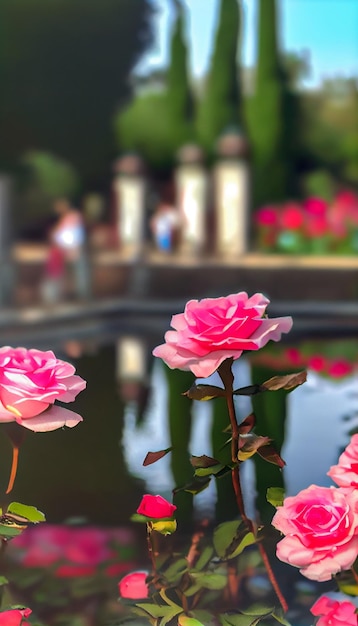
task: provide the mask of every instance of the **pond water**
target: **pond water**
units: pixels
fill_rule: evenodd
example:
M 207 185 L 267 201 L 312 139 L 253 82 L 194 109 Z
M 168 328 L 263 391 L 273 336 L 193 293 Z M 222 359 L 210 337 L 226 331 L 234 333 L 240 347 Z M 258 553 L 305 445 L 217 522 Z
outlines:
M 166 370 L 160 361 L 149 358 L 151 349 L 150 340 L 144 347 L 146 365 L 135 382 L 132 376 L 127 379 L 120 370 L 118 344 L 102 346 L 92 342 L 88 344 L 67 346 L 62 357 L 73 361 L 79 374 L 88 381 L 88 386 L 71 407 L 84 416 L 84 422 L 75 428 L 44 434 L 28 433 L 20 454 L 20 464 L 12 499 L 36 505 L 53 525 L 70 519 L 100 526 L 128 527 L 130 517 L 137 507 L 143 493 L 159 493 L 171 500 L 176 481 L 172 473 L 172 462 L 170 453 L 152 466 L 143 467 L 143 461 L 148 451 L 162 450 L 172 445 L 168 416 L 168 379 Z M 285 418 L 285 435 L 281 453 L 287 464 L 283 472 L 286 494 L 292 495 L 312 483 L 328 487 L 330 481 L 326 473 L 349 441 L 350 433 L 358 429 L 358 375 L 354 373 L 340 378 L 328 378 L 309 370 L 307 382 L 286 396 L 274 416 L 276 423 Z M 212 434 L 214 429 L 213 402 L 188 402 L 188 408 L 180 409 L 190 414 L 190 434 L 187 449 L 183 449 L 183 466 L 188 462 L 188 450 L 194 455 L 214 455 Z M 212 518 L 218 514 L 216 485 L 213 479 L 209 487 L 194 498 L 194 518 Z M 255 517 L 256 502 L 255 467 L 251 460 L 242 465 L 245 502 L 249 516 Z M 258 373 L 249 360 L 242 358 L 235 363 L 235 386 L 241 387 L 264 380 L 252 380 L 252 373 Z M 10 461 L 10 446 L 0 441 L 0 476 L 6 486 Z M 135 534 L 126 539 L 134 548 L 130 556 L 130 562 L 145 560 L 145 547 Z M 250 396 L 236 396 L 236 409 L 240 420 L 252 411 Z M 298 584 L 312 600 L 312 589 L 301 576 Z M 294 625 L 310 624 L 306 611 Z M 187 416 L 183 415 L 183 430 L 188 428 Z M 218 376 L 214 375 L 209 382 L 219 384 Z M 217 497 L 224 503 L 227 498 L 225 492 Z M 272 369 L 270 375 L 277 375 L 277 369 Z M 179 391 L 187 391 L 187 382 Z M 184 400 L 178 393 L 178 403 Z M 255 591 L 261 587 L 258 579 Z

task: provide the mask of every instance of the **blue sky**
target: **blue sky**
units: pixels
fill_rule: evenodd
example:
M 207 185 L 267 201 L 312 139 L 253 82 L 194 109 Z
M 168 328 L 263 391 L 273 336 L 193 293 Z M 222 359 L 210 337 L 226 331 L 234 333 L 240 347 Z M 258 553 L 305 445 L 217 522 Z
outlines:
M 310 53 L 311 75 L 304 83 L 308 86 L 318 85 L 323 77 L 358 75 L 358 0 L 277 0 L 279 12 L 281 48 L 285 50 L 299 52 L 308 49 Z M 202 76 L 208 68 L 219 0 L 183 0 L 188 9 L 188 39 L 190 43 L 191 69 L 194 76 Z M 140 73 L 166 65 L 168 58 L 168 44 L 172 19 L 171 0 L 151 0 L 158 11 L 155 23 L 156 43 L 140 64 Z M 257 0 L 242 0 L 244 19 L 242 57 L 245 65 L 254 65 L 256 49 L 256 14 Z

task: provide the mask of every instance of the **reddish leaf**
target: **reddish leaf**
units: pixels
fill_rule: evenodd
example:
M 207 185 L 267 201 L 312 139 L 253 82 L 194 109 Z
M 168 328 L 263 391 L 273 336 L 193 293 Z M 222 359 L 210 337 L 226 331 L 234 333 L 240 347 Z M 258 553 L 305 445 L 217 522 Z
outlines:
M 255 384 L 253 385 L 252 385 L 237 389 L 233 391 L 233 395 L 254 395 L 264 390 L 265 389 L 262 389 L 261 385 Z
M 239 430 L 240 434 L 246 434 L 250 432 L 254 427 L 255 426 L 256 418 L 254 413 L 251 413 L 241 422 L 239 426 Z
M 155 452 L 148 452 L 143 462 L 143 466 L 147 466 L 152 464 L 164 457 L 167 454 L 174 449 L 171 447 L 164 450 L 159 451 Z
M 258 449 L 257 452 L 263 459 L 269 462 L 278 466 L 282 469 L 286 464 L 285 462 L 279 454 L 275 449 L 273 445 L 269 444 Z
M 203 456 L 191 456 L 190 460 L 193 467 L 198 468 L 206 468 L 214 466 L 220 464 L 220 461 L 206 455 L 201 455 Z
M 239 445 L 238 460 L 243 461 L 249 458 L 254 455 L 256 451 L 260 448 L 267 445 L 270 441 L 269 437 L 259 436 L 253 433 L 248 433 L 250 434 L 240 435 L 239 440 Z
M 300 371 L 302 372 L 281 376 L 277 376 L 273 377 L 266 381 L 261 385 L 262 391 L 268 390 L 271 391 L 275 391 L 281 389 L 290 390 L 302 384 L 306 381 L 307 377 L 307 371 Z
M 198 400 L 201 401 L 205 401 L 210 400 L 217 397 L 221 397 L 225 396 L 225 392 L 223 388 L 218 387 L 210 385 L 206 385 L 202 384 L 196 385 L 194 384 L 190 389 L 182 394 L 182 395 L 186 396 L 190 399 Z

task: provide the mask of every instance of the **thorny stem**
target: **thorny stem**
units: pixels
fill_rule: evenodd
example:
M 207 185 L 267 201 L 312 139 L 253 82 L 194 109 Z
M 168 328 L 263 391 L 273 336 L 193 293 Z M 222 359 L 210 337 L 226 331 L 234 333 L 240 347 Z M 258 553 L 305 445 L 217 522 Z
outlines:
M 12 463 L 10 475 L 8 485 L 5 493 L 7 494 L 11 492 L 13 488 L 17 472 L 18 465 L 19 451 L 19 447 L 14 445 L 13 444 L 12 459 Z
M 153 575 L 154 579 L 157 575 L 157 569 L 154 551 L 154 547 L 153 542 L 151 529 L 147 523 L 147 540 L 148 550 L 151 562 Z
M 357 585 L 358 583 L 358 574 L 355 570 L 353 566 L 352 566 L 351 570 L 355 581 L 356 583 Z
M 228 410 L 232 432 L 231 447 L 231 456 L 234 466 L 232 470 L 232 481 L 238 507 L 241 516 L 247 526 L 249 531 L 256 535 L 254 524 L 246 515 L 240 479 L 240 466 L 238 463 L 239 437 L 239 429 L 236 416 L 233 398 L 233 381 L 234 379 L 231 368 L 234 359 L 230 358 L 225 360 L 218 369 L 218 373 L 224 385 Z M 265 549 L 262 543 L 258 541 L 257 545 L 268 575 L 270 582 L 285 613 L 288 609 L 288 605 L 281 591 L 270 563 Z

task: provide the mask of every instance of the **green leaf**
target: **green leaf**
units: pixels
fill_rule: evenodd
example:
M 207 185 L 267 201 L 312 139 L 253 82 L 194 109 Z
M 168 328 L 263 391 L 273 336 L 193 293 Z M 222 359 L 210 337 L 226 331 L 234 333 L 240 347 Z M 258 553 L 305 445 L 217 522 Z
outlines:
M 202 589 L 202 585 L 200 583 L 196 582 L 193 584 L 184 591 L 184 595 L 187 597 L 192 597 L 196 593 Z
M 165 456 L 174 449 L 170 447 L 167 449 L 155 452 L 148 452 L 143 462 L 143 466 L 147 466 L 152 464 L 159 460 Z
M 243 551 L 246 547 L 255 543 L 255 538 L 252 532 L 249 532 L 246 525 L 241 521 L 222 522 L 214 531 L 213 538 L 214 547 L 219 557 L 223 559 L 230 559 L 235 557 Z
M 204 572 L 197 573 L 193 572 L 192 576 L 196 584 L 199 584 L 201 588 L 212 590 L 221 590 L 226 586 L 227 582 L 227 578 L 226 574 L 215 574 Z
M 136 513 L 135 513 L 130 516 L 130 520 L 134 522 L 143 523 L 148 523 L 149 519 L 149 518 L 143 515 Z
M 179 616 L 178 621 L 178 626 L 206 626 L 204 623 L 196 619 L 195 619 L 184 614 Z
M 170 615 L 170 619 L 176 615 L 180 612 L 178 611 L 171 606 L 165 605 L 159 605 L 151 603 L 139 603 L 134 605 L 141 609 L 154 618 L 159 618 L 164 617 Z M 178 607 L 181 613 L 182 607 Z
M 173 582 L 179 578 L 187 571 L 188 567 L 188 561 L 184 558 L 180 558 L 170 565 L 163 573 L 166 578 L 169 582 Z
M 255 603 L 245 609 L 241 609 L 241 612 L 246 615 L 255 616 L 261 616 L 259 617 L 267 616 L 272 614 L 274 610 L 274 607 L 268 607 L 260 603 Z
M 220 463 L 217 463 L 219 464 L 213 466 L 207 467 L 201 467 L 196 469 L 194 475 L 197 476 L 203 477 L 204 476 L 216 475 L 217 474 L 224 469 L 224 465 Z
M 275 507 L 282 506 L 285 494 L 285 490 L 283 488 L 277 487 L 271 487 L 267 489 L 266 496 L 267 501 Z
M 8 580 L 5 576 L 0 576 L 0 587 L 8 584 L 9 581 Z
M 222 622 L 223 626 L 256 626 L 262 618 L 258 618 L 251 616 L 245 615 L 241 613 L 233 613 L 229 614 L 225 613 L 222 617 L 225 619 Z
M 196 456 L 192 455 L 190 459 L 191 465 L 195 468 L 206 468 L 213 467 L 221 463 L 220 462 L 220 461 L 212 457 L 206 456 L 208 455 Z
M 9 514 L 22 517 L 32 523 L 44 522 L 46 519 L 44 514 L 33 506 L 27 505 L 22 504 L 17 502 L 13 502 L 8 505 L 7 511 L 7 515 Z
M 190 400 L 191 399 L 202 401 L 207 401 L 213 399 L 217 397 L 225 397 L 225 390 L 222 388 L 210 385 L 206 385 L 202 384 L 196 385 L 195 384 L 187 391 L 181 395 L 187 396 Z
M 211 612 L 204 609 L 196 609 L 191 611 L 191 615 L 197 619 L 201 622 L 206 626 L 216 626 L 217 622 L 215 617 Z
M 281 610 L 279 614 L 277 610 L 275 613 L 272 613 L 272 618 L 274 618 L 277 622 L 283 626 L 291 626 L 290 622 L 287 621 L 284 616 Z
M 198 571 L 202 570 L 209 562 L 214 552 L 213 548 L 210 546 L 206 546 L 202 552 L 195 565 L 195 570 Z
M 234 550 L 229 554 L 227 558 L 234 558 L 241 554 L 245 548 L 256 543 L 256 539 L 253 533 L 251 532 L 247 532 L 247 533 L 242 540 Z
M 176 494 L 177 492 L 184 491 L 190 493 L 194 495 L 202 491 L 207 488 L 210 482 L 211 478 L 210 477 L 194 477 L 193 481 L 187 484 L 182 487 L 178 487 L 173 490 L 173 494 Z

